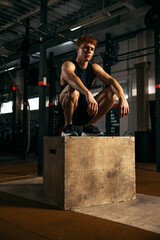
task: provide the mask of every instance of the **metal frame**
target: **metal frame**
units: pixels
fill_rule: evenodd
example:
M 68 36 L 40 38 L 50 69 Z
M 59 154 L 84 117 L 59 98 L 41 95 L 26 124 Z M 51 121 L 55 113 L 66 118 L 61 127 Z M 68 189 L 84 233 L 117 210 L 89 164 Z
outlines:
M 29 61 L 28 63 L 24 68 L 24 84 L 23 101 L 23 158 L 26 159 L 26 154 L 27 156 L 26 149 L 27 151 L 28 134 L 28 127 L 27 114 L 28 98 L 28 88 L 27 83 L 28 69 Z M 25 36 L 28 37 L 29 37 L 29 27 L 28 28 L 27 26 L 29 26 L 29 22 L 30 22 L 28 17 L 26 20 L 26 32 Z M 24 51 L 22 57 L 29 54 L 28 49 L 25 53 Z
M 45 125 L 46 127 L 45 120 L 45 111 L 46 93 L 45 88 L 46 88 L 42 83 L 44 78 L 45 78 L 47 73 L 46 64 L 46 48 L 44 44 L 43 43 L 43 34 L 41 34 L 40 39 L 41 42 L 40 47 L 40 54 L 39 73 L 39 119 L 38 138 L 38 175 L 43 176 L 43 140 L 45 132 Z M 41 7 L 40 24 L 41 26 L 46 27 L 47 23 L 47 0 L 41 0 Z
M 158 29 L 156 29 L 155 32 L 155 75 L 156 93 L 156 156 L 157 168 L 157 172 L 160 172 L 160 67 L 159 69 L 160 63 L 160 30 Z
M 55 104 L 53 102 L 54 98 L 55 100 L 56 92 L 56 78 L 54 58 L 54 53 L 52 52 L 51 51 L 50 56 L 47 62 L 48 63 L 49 73 L 48 79 L 49 81 L 49 104 L 48 121 L 48 134 L 49 136 L 53 136 L 56 135 L 55 130 L 56 129 L 53 129 L 54 124 L 53 117 L 55 109 Z

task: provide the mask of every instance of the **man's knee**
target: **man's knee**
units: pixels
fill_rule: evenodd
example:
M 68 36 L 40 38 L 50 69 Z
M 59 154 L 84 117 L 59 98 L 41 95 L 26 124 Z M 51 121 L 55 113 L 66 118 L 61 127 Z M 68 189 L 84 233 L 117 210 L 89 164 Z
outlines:
M 116 101 L 117 97 L 117 96 L 112 90 L 110 87 L 108 87 L 104 89 L 105 93 L 105 94 L 107 97 L 109 101 L 114 102 Z
M 78 102 L 79 97 L 80 95 L 78 91 L 74 89 L 69 86 L 68 87 L 68 98 L 73 102 Z
M 72 104 L 77 105 L 79 97 L 79 95 L 80 95 L 78 91 L 74 89 L 69 86 L 66 86 L 66 87 L 62 92 L 60 95 L 60 101 L 61 105 L 64 105 L 64 103 L 69 102 L 74 103 Z

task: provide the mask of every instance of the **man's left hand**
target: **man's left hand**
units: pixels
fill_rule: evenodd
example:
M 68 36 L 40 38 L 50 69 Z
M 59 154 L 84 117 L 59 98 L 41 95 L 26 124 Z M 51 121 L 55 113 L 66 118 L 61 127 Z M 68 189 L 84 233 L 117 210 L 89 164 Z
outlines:
M 119 100 L 118 109 L 119 113 L 119 117 L 122 118 L 124 116 L 129 114 L 129 106 L 127 100 L 124 98 L 120 98 Z

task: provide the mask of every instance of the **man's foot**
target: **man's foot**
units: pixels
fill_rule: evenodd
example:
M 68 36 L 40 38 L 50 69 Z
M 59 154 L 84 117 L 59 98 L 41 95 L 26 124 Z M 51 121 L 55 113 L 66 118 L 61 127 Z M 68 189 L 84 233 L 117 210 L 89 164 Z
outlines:
M 97 127 L 93 125 L 88 125 L 90 126 L 84 126 L 83 129 L 81 136 L 104 136 L 104 133 L 100 131 Z
M 62 136 L 78 136 L 78 134 L 76 130 L 72 124 L 68 124 L 70 125 L 66 125 L 63 129 L 61 135 Z

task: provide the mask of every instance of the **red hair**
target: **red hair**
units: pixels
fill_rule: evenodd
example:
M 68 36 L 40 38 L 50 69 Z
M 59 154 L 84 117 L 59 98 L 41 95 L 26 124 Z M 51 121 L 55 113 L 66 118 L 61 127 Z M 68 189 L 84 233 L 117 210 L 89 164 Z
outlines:
M 78 38 L 76 43 L 77 47 L 81 47 L 79 46 L 85 42 L 93 44 L 96 48 L 97 44 L 97 40 L 92 36 L 87 34 L 85 36 L 84 34 Z

